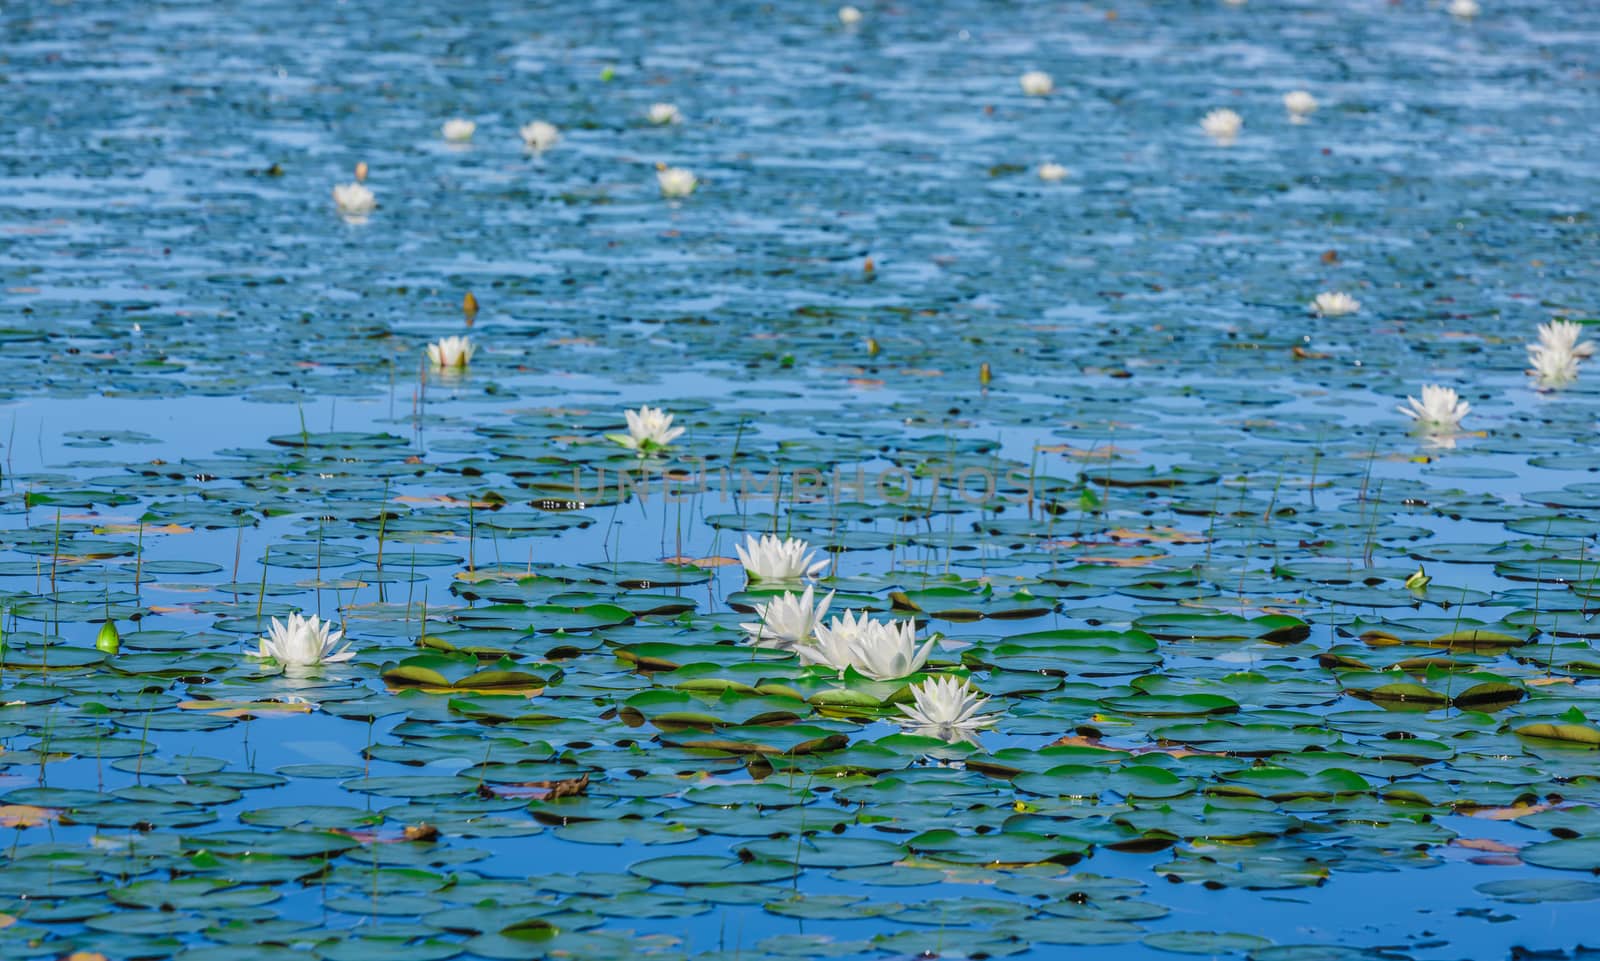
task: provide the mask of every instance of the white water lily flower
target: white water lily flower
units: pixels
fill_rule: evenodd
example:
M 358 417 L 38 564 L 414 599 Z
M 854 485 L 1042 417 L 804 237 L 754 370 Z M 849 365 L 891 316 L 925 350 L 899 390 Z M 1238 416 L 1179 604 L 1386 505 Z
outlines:
M 1421 400 L 1408 396 L 1406 405 L 1400 405 L 1395 409 L 1414 420 L 1416 427 L 1432 433 L 1448 433 L 1458 429 L 1461 421 L 1470 410 L 1470 404 L 1458 398 L 1458 394 L 1453 388 L 1437 385 L 1424 385 Z
M 1556 320 L 1546 324 L 1541 324 L 1538 329 L 1539 343 L 1529 346 L 1530 353 L 1533 349 L 1565 351 L 1580 360 L 1590 357 L 1595 352 L 1595 343 L 1587 341 L 1579 342 L 1583 332 L 1583 325 L 1572 321 Z
M 337 184 L 332 189 L 332 196 L 340 213 L 352 216 L 364 216 L 371 213 L 376 207 L 375 197 L 372 191 L 361 183 Z
M 269 636 L 260 639 L 257 657 L 273 659 L 285 667 L 301 667 L 345 661 L 355 657 L 348 645 L 334 650 L 344 632 L 330 630 L 332 622 L 324 622 L 316 615 L 306 618 L 297 613 L 290 613 L 286 625 L 275 618 L 271 620 Z
M 814 643 L 798 645 L 795 650 L 803 665 L 819 665 L 831 667 L 841 672 L 852 663 L 852 645 L 870 622 L 866 614 L 847 610 L 842 617 L 836 615 L 827 626 L 820 621 L 813 626 Z
M 1576 380 L 1578 376 L 1578 354 L 1564 346 L 1528 345 L 1528 354 L 1531 367 L 1526 373 L 1536 378 L 1540 386 L 1548 388 L 1558 387 Z
M 679 110 L 673 103 L 659 102 L 651 105 L 648 111 L 648 118 L 651 123 L 657 125 L 670 125 L 681 121 L 681 114 Z
M 814 587 L 808 584 L 800 596 L 787 591 L 780 597 L 754 606 L 759 622 L 743 623 L 739 626 L 749 635 L 753 646 L 783 650 L 793 650 L 798 646 L 812 642 L 815 629 L 825 615 L 834 597 L 833 591 L 819 602 L 815 600 Z
M 528 148 L 538 151 L 544 151 L 555 145 L 560 139 L 560 130 L 553 124 L 539 119 L 528 123 L 519 128 L 520 136 Z
M 893 680 L 914 674 L 925 665 L 937 639 L 932 637 L 919 648 L 916 642 L 916 623 L 910 620 L 887 622 L 872 621 L 867 615 L 847 611 L 844 617 L 835 617 L 826 625 L 818 623 L 815 628 L 816 645 L 796 648 L 803 664 L 823 665 L 842 673 L 850 667 L 872 680 Z
M 661 194 L 665 197 L 671 198 L 688 196 L 697 188 L 698 180 L 689 169 L 663 166 L 658 169 L 657 174 L 658 183 Z
M 837 14 L 840 23 L 848 26 L 860 23 L 863 18 L 863 14 L 861 10 L 854 6 L 846 5 L 839 8 Z
M 1474 0 L 1451 0 L 1447 7 L 1448 13 L 1460 19 L 1472 19 L 1478 16 L 1481 11 L 1479 3 Z
M 1317 109 L 1318 103 L 1314 96 L 1305 90 L 1295 90 L 1284 95 L 1283 101 L 1292 123 L 1301 124 L 1306 122 L 1308 117 Z
M 442 368 L 466 368 L 477 349 L 466 336 L 451 336 L 427 345 L 427 353 L 434 366 Z
M 1230 143 L 1238 136 L 1243 124 L 1242 117 L 1232 109 L 1220 108 L 1209 111 L 1201 120 L 1202 129 L 1209 136 L 1222 143 Z
M 1054 88 L 1053 78 L 1046 71 L 1032 70 L 1021 75 L 1019 83 L 1023 92 L 1029 96 L 1046 96 L 1053 92 Z
M 807 541 L 799 538 L 780 538 L 769 534 L 758 538 L 753 535 L 747 535 L 745 542 L 735 547 L 736 553 L 750 581 L 796 581 L 808 577 L 814 577 L 827 566 L 828 560 L 814 560 L 816 554 Z
M 441 128 L 441 132 L 446 141 L 457 142 L 464 142 L 471 139 L 476 129 L 476 123 L 470 120 L 457 118 L 446 121 Z
M 1337 292 L 1325 291 L 1318 294 L 1309 307 L 1313 312 L 1324 317 L 1336 317 L 1357 313 L 1360 309 L 1361 303 L 1351 296 L 1343 292 Z
M 949 741 L 965 740 L 979 728 L 990 726 L 998 721 L 999 715 L 977 713 L 989 701 L 965 679 L 946 676 L 926 679 L 922 684 L 910 688 L 915 706 L 897 705 L 905 716 L 899 722 L 916 733 L 927 734 Z
M 674 416 L 660 408 L 653 408 L 647 405 L 636 411 L 626 410 L 624 414 L 629 434 L 625 435 L 617 434 L 605 435 L 610 439 L 624 446 L 644 454 L 665 448 L 674 440 L 685 432 L 685 427 L 671 427 Z
M 1068 170 L 1064 166 L 1054 163 L 1045 163 L 1039 166 L 1037 173 L 1040 180 L 1047 182 L 1058 182 L 1068 177 Z

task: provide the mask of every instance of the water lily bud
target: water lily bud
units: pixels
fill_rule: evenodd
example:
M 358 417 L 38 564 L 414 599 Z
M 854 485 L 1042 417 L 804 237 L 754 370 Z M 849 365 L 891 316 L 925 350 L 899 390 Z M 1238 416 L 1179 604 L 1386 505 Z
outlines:
M 604 82 L 611 82 L 615 77 L 615 71 L 613 67 L 608 65 L 602 71 L 599 78 Z
M 355 168 L 355 175 L 357 182 L 364 182 L 368 173 L 368 166 L 366 162 L 362 161 L 357 164 Z
M 1424 590 L 1431 581 L 1431 576 L 1426 574 L 1423 567 L 1419 564 L 1419 568 L 1405 580 L 1404 584 L 1407 589 L 1415 591 Z
M 97 635 L 95 645 L 98 650 L 108 654 L 118 654 L 120 647 L 120 636 L 114 621 L 108 619 L 102 626 Z
M 866 348 L 868 356 L 877 356 L 881 348 L 875 338 L 868 337 L 866 341 Z
M 863 272 L 866 274 L 873 274 L 875 271 L 875 264 L 872 257 L 868 256 L 865 260 L 863 266 Z
M 467 326 L 471 326 L 473 321 L 479 310 L 478 302 L 473 293 L 469 291 L 465 293 L 462 303 L 462 307 L 466 320 Z
M 990 365 L 987 361 L 980 364 L 979 377 L 979 381 L 981 385 L 986 386 L 990 384 L 992 380 L 992 373 Z

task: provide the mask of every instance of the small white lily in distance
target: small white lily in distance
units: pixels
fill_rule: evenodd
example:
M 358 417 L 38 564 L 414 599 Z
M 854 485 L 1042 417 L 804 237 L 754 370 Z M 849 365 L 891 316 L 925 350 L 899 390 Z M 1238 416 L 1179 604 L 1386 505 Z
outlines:
M 297 613 L 290 613 L 286 624 L 272 617 L 268 636 L 260 639 L 257 656 L 263 659 L 270 659 L 286 667 L 306 667 L 349 660 L 355 656 L 348 646 L 336 647 L 344 632 L 331 630 L 332 622 L 324 622 L 316 615 L 306 618 Z
M 837 12 L 838 18 L 841 24 L 848 26 L 852 26 L 860 23 L 863 18 L 863 14 L 861 10 L 854 6 L 850 5 L 840 6 Z
M 1479 15 L 1481 8 L 1477 0 L 1451 0 L 1447 7 L 1447 11 L 1453 16 L 1465 20 L 1471 20 Z
M 699 183 L 697 178 L 689 169 L 659 165 L 657 171 L 658 188 L 664 198 L 679 198 L 688 196 L 693 193 Z
M 1583 325 L 1572 321 L 1557 320 L 1538 326 L 1538 343 L 1529 345 L 1529 350 L 1558 350 L 1570 353 L 1579 360 L 1592 356 L 1595 351 L 1595 343 L 1588 341 L 1579 342 L 1583 332 Z
M 786 590 L 782 596 L 754 606 L 758 622 L 743 623 L 739 626 L 748 634 L 753 646 L 789 651 L 812 642 L 815 629 L 822 621 L 835 595 L 831 592 L 819 602 L 816 601 L 814 587 L 808 584 L 800 596 Z
M 1025 95 L 1042 97 L 1051 94 L 1054 89 L 1053 79 L 1050 74 L 1039 70 L 1032 70 L 1020 75 L 1019 84 Z
M 934 736 L 947 741 L 967 740 L 981 728 L 991 726 L 999 720 L 999 715 L 978 713 L 990 700 L 974 688 L 967 679 L 946 676 L 929 678 L 919 685 L 909 687 L 915 705 L 897 705 L 904 716 L 899 722 L 912 733 Z
M 648 118 L 651 123 L 657 125 L 669 125 L 681 122 L 681 114 L 679 110 L 673 103 L 659 102 L 651 105 L 648 111 Z
M 463 368 L 467 367 L 476 351 L 476 347 L 467 336 L 452 336 L 443 338 L 437 342 L 428 344 L 426 349 L 433 366 L 440 368 Z
M 476 128 L 476 122 L 466 119 L 457 118 L 446 121 L 441 128 L 441 135 L 448 141 L 458 143 L 469 141 L 472 137 Z
M 1312 113 L 1317 109 L 1318 103 L 1313 95 L 1303 90 L 1297 90 L 1285 94 L 1283 100 L 1285 107 L 1289 114 L 1291 122 L 1297 124 L 1304 124 Z
M 1238 137 L 1243 125 L 1242 117 L 1235 111 L 1225 108 L 1210 110 L 1201 120 L 1201 126 L 1204 132 L 1214 140 L 1223 145 L 1231 144 Z
M 645 405 L 636 411 L 632 410 L 623 411 L 629 434 L 607 434 L 607 438 L 637 452 L 642 456 L 665 448 L 686 431 L 685 427 L 672 427 L 674 416 L 663 409 Z
M 1337 317 L 1357 313 L 1361 307 L 1361 303 L 1347 293 L 1325 291 L 1318 294 L 1310 305 L 1311 310 L 1318 315 L 1324 317 Z
M 1437 385 L 1425 385 L 1422 390 L 1422 400 L 1407 396 L 1406 403 L 1395 408 L 1401 413 L 1413 419 L 1415 428 L 1431 434 L 1445 434 L 1452 433 L 1459 429 L 1461 421 L 1470 410 L 1470 403 L 1460 399 L 1453 388 Z
M 554 146 L 560 139 L 561 135 L 558 127 L 548 122 L 540 120 L 534 120 L 519 128 L 519 133 L 525 145 L 530 149 L 541 152 Z
M 1054 163 L 1045 163 L 1039 166 L 1037 173 L 1040 180 L 1046 182 L 1058 182 L 1068 177 L 1068 170 L 1064 166 Z
M 353 183 L 335 185 L 332 189 L 332 196 L 337 208 L 341 214 L 351 217 L 363 217 L 371 213 L 376 207 L 375 196 L 371 190 L 358 181 Z
M 1530 345 L 1528 349 L 1529 362 L 1531 366 L 1527 373 L 1536 379 L 1540 388 L 1549 389 L 1561 387 L 1578 379 L 1578 357 L 1574 352 L 1563 346 L 1546 347 L 1539 345 Z
M 750 582 L 765 581 L 794 582 L 817 576 L 828 564 L 827 559 L 815 560 L 816 554 L 807 541 L 799 538 L 780 538 L 770 534 L 759 537 L 748 534 L 743 544 L 736 545 L 735 550 Z

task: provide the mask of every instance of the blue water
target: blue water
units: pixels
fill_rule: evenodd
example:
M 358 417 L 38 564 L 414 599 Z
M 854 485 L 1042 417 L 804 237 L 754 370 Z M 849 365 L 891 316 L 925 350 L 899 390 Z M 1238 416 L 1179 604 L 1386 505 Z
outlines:
M 1588 838 L 1593 754 L 1521 741 L 1512 728 L 1557 716 L 1592 724 L 1596 375 L 1543 392 L 1522 372 L 1536 325 L 1560 317 L 1596 328 L 1600 7 L 1491 0 L 1469 21 L 1433 3 L 868 4 L 852 27 L 829 4 L 245 4 L 7 3 L 0 68 L 0 286 L 1 600 L 8 652 L 1 697 L 0 842 L 15 882 L 0 905 L 0 957 L 348 958 L 977 956 L 1160 958 L 1150 933 L 1231 930 L 1272 942 L 1215 957 L 1483 959 L 1582 953 L 1592 901 L 1588 875 L 1521 861 L 1550 828 L 1467 814 L 1535 794 Z M 1310 628 L 1296 643 L 1162 637 L 1154 664 L 1115 673 L 1064 663 L 1062 687 L 1032 693 L 1036 670 L 975 670 L 1002 716 L 965 769 L 959 751 L 902 752 L 884 773 L 839 779 L 714 754 L 685 760 L 671 730 L 611 713 L 637 692 L 677 681 L 632 670 L 610 647 L 661 640 L 716 651 L 748 616 L 736 564 L 681 585 L 619 586 L 621 565 L 730 556 L 742 532 L 766 526 L 832 548 L 826 586 L 875 599 L 941 584 L 1045 597 L 1047 612 L 1018 620 L 922 618 L 950 666 L 1021 634 L 1056 629 L 1128 631 L 1170 614 L 1291 612 Z M 483 800 L 472 789 L 488 753 L 538 741 L 566 759 L 527 778 L 589 770 L 589 801 L 612 808 L 644 792 L 638 836 L 691 816 L 695 787 L 800 783 L 808 811 L 852 837 L 904 842 L 933 827 L 990 832 L 1040 797 L 980 771 L 984 756 L 1025 757 L 1087 730 L 1118 749 L 1173 748 L 1160 732 L 1195 719 L 1130 715 L 1093 700 L 1148 693 L 1133 680 L 1167 691 L 1232 691 L 1241 723 L 1310 728 L 1353 754 L 1372 791 L 1266 805 L 1303 826 L 1259 847 L 1203 838 L 1148 852 L 1095 847 L 1077 864 L 962 866 L 917 852 L 901 863 L 942 873 L 922 886 L 870 884 L 820 868 L 730 889 L 618 879 L 641 860 L 676 855 L 737 856 L 753 828 L 666 844 L 574 842 L 513 797 Z M 115 899 L 127 885 L 206 873 L 194 860 L 245 814 L 319 805 L 381 813 L 383 824 L 311 881 L 269 882 L 263 902 L 152 909 Z M 691 429 L 665 466 L 869 472 L 847 511 L 713 485 L 679 504 L 637 492 L 555 512 L 561 481 L 634 467 L 601 438 L 641 403 L 664 405 Z M 1521 633 L 1531 644 L 1456 658 L 1522 686 L 1525 700 L 1476 718 L 1455 708 L 1385 715 L 1317 656 L 1335 652 L 1376 666 L 1440 651 L 1363 644 L 1374 627 L 1417 641 L 1464 625 Z M 565 673 L 528 704 L 553 718 L 503 727 L 467 719 L 444 695 L 395 694 L 380 674 L 416 651 L 424 621 L 447 642 L 511 645 L 524 667 Z M 474 622 L 515 571 L 564 579 L 574 607 L 658 593 L 692 601 L 694 612 L 554 636 Z M 338 619 L 360 655 L 311 679 L 280 678 L 245 659 L 266 617 L 294 609 Z M 1039 922 L 1076 910 L 1062 892 L 1077 872 L 1124 879 L 1160 909 L 1095 946 L 1056 945 Z M 1322 884 L 1266 890 L 1168 878 L 1173 857 L 1252 861 L 1270 847 L 1329 866 Z M 512 922 L 561 899 L 556 941 L 473 943 L 428 915 L 483 900 L 491 892 Z M 1455 385 L 1474 409 L 1449 443 L 1417 437 L 1393 408 L 1428 382 Z M 1219 758 L 1142 755 L 1213 790 L 1259 757 L 1245 734 Z M 1036 492 L 984 511 L 926 474 L 1025 476 Z M 124 631 L 124 658 L 46 673 L 24 653 L 88 651 L 107 612 Z M 231 800 L 186 802 L 209 775 L 152 773 L 199 758 L 229 775 L 285 772 Z M 926 801 L 839 802 L 872 781 L 948 777 L 962 786 Z M 864 898 L 876 913 L 805 921 L 767 909 L 795 896 Z M 203 699 L 309 701 L 311 712 L 199 721 Z M 340 218 L 328 193 L 363 161 L 379 207 L 369 218 Z M 1496 901 L 1480 885 L 1518 878 L 1572 881 L 1575 900 Z M 463 376 L 425 370 L 423 344 L 466 332 L 480 349 Z M 356 778 L 459 776 L 445 800 L 369 793 Z M 807 717 L 865 750 L 897 733 L 888 720 Z M 295 920 L 306 930 L 227 946 L 215 925 L 230 920 Z M 1110 790 L 1058 823 L 1065 839 L 1136 802 Z M 1364 303 L 1354 317 L 1314 318 L 1305 306 L 1321 290 L 1346 290 Z M 690 167 L 702 182 L 690 198 L 659 196 L 656 164 Z M 1198 120 L 1220 106 L 1245 118 L 1235 143 L 1212 143 Z M 516 128 L 537 117 L 562 127 L 556 147 L 531 153 Z M 1442 746 L 1428 763 L 1386 761 L 1403 734 Z M 899 909 L 959 897 L 1009 904 L 933 916 Z M 1290 124 L 1281 95 L 1303 87 L 1321 104 L 1307 124 Z M 40 866 L 94 878 L 85 891 L 42 890 Z M 431 875 L 374 874 L 372 860 L 401 850 Z M 1055 76 L 1050 97 L 1024 97 L 1016 78 L 1030 68 Z M 908 500 L 875 485 L 895 467 L 919 472 Z M 478 122 L 469 144 L 445 143 L 438 128 L 453 116 Z M 1272 676 L 1271 694 L 1225 688 L 1240 670 Z M 656 128 L 644 116 L 653 101 L 675 102 L 684 122 Z M 104 805 L 139 802 L 129 823 L 89 824 Z M 444 825 L 432 847 L 397 840 L 424 820 Z M 1409 788 L 1456 800 L 1412 806 L 1379 797 Z M 476 836 L 474 816 L 516 822 L 510 836 Z M 339 703 L 364 696 L 378 718 L 339 717 Z M 1412 595 L 1400 583 L 1421 564 L 1434 584 Z M 1045 161 L 1070 168 L 1060 184 L 1036 177 Z M 1392 677 L 1460 689 L 1419 669 Z M 96 757 L 107 743 L 144 759 Z

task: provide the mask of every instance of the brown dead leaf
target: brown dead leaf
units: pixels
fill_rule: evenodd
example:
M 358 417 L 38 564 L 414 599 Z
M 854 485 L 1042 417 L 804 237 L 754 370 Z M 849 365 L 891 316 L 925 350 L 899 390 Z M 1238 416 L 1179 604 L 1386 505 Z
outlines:
M 480 794 L 486 797 L 524 797 L 547 801 L 565 797 L 585 796 L 590 776 L 586 773 L 579 778 L 549 781 L 536 781 L 480 786 Z
M 1175 758 L 1181 758 L 1193 756 L 1221 756 L 1216 752 L 1201 751 L 1176 744 L 1153 744 L 1127 748 L 1106 744 L 1100 739 L 1081 735 L 1069 734 L 1061 737 L 1046 746 L 1051 747 L 1084 747 L 1105 750 L 1125 750 L 1134 755 L 1161 754 Z
M 1524 683 L 1530 686 L 1544 686 L 1558 684 L 1573 684 L 1576 679 L 1569 677 L 1546 677 L 1542 678 L 1534 678 L 1526 679 Z
M 703 569 L 716 568 L 736 565 L 740 562 L 735 558 L 717 556 L 709 557 L 693 558 L 683 555 L 662 558 L 662 563 L 692 566 Z
M 1543 804 L 1510 806 L 1506 807 L 1491 807 L 1456 811 L 1472 817 L 1498 821 L 1511 820 L 1545 811 L 1554 809 L 1557 805 L 1545 803 Z
M 217 700 L 191 700 L 180 702 L 179 709 L 204 711 L 216 716 L 238 718 L 277 714 L 308 714 L 313 709 L 311 704 L 300 702 L 252 702 Z
M 1486 838 L 1463 838 L 1459 837 L 1448 842 L 1453 846 L 1459 847 L 1471 850 L 1505 854 L 1515 853 L 1519 850 L 1517 846 Z
M 58 818 L 60 814 L 59 810 L 28 805 L 0 805 L 0 828 L 27 828 L 41 825 Z
M 865 389 L 877 389 L 885 386 L 885 381 L 881 379 L 861 377 L 853 377 L 847 379 L 847 383 L 852 386 Z
M 1054 444 L 1050 445 L 1036 445 L 1035 450 L 1042 453 L 1058 453 L 1075 459 L 1107 461 L 1138 453 L 1134 449 L 1118 447 L 1110 444 L 1091 448 L 1081 448 L 1068 444 Z
M 1047 747 L 1085 747 L 1101 749 L 1106 749 L 1105 745 L 1096 738 L 1073 734 L 1065 735 L 1050 743 Z
M 543 799 L 547 801 L 566 797 L 585 796 L 589 782 L 589 774 L 585 773 L 580 778 L 557 781 L 553 783 L 549 792 Z
M 1074 559 L 1077 563 L 1088 564 L 1098 564 L 1122 568 L 1128 568 L 1148 566 L 1166 558 L 1164 554 L 1155 555 L 1115 556 L 1082 555 Z
M 1140 530 L 1120 528 L 1108 532 L 1108 536 L 1116 540 L 1143 543 L 1154 542 L 1180 544 L 1196 544 L 1205 543 L 1207 539 L 1204 535 L 1168 527 L 1159 527 Z
M 427 841 L 434 841 L 438 839 L 440 832 L 435 826 L 424 822 L 413 825 L 404 826 L 403 833 L 404 840 L 420 842 Z

